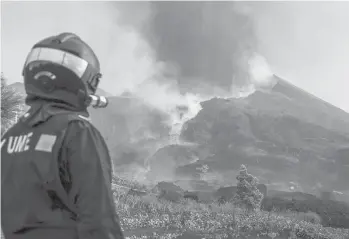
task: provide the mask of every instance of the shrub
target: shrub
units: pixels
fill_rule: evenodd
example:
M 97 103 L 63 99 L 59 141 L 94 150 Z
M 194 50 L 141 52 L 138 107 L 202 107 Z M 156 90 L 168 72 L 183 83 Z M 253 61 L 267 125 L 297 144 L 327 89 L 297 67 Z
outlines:
M 315 224 L 320 224 L 321 222 L 321 217 L 317 214 L 313 212 L 307 212 L 305 213 L 299 213 L 298 216 L 300 220 L 301 220 Z
M 236 194 L 234 195 L 233 200 L 234 205 L 246 208 L 249 210 L 255 210 L 260 208 L 261 202 L 263 198 L 263 194 L 258 190 L 257 185 L 258 187 L 258 182 L 257 178 L 247 172 L 247 169 L 245 165 L 241 165 L 240 171 L 238 176 L 236 177 L 238 181 Z
M 328 200 L 315 199 L 303 200 L 290 200 L 281 198 L 271 197 L 265 197 L 262 202 L 262 209 L 266 211 L 272 211 L 276 209 L 280 211 L 290 211 L 299 213 L 303 213 L 312 212 L 317 214 L 321 219 L 321 224 L 326 227 L 343 228 L 349 228 L 349 207 L 346 203 L 336 201 Z
M 16 122 L 16 118 L 22 114 L 23 113 L 24 103 L 24 97 L 19 93 L 12 87 L 7 85 L 7 81 L 4 77 L 2 73 L 1 75 L 1 135 L 3 135 L 6 130 L 10 127 Z

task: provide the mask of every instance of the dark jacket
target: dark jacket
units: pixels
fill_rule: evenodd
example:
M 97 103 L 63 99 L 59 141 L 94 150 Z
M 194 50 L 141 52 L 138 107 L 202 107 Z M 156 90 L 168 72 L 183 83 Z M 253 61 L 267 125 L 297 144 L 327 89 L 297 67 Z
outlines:
M 38 103 L 32 105 L 30 110 L 10 129 L 3 136 L 1 140 L 1 175 L 2 191 L 1 195 L 2 217 L 2 228 L 6 239 L 48 238 L 83 239 L 119 239 L 124 238 L 116 212 L 111 187 L 111 161 L 106 144 L 98 130 L 88 121 L 88 112 L 75 112 L 59 104 Z

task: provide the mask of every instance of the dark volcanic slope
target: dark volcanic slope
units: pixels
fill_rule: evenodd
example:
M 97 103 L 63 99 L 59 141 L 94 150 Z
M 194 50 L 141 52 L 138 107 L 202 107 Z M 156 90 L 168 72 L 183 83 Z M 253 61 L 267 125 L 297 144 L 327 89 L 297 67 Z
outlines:
M 276 76 L 275 76 L 278 82 L 274 87 L 272 92 L 278 92 L 285 96 L 289 99 L 291 99 L 293 104 L 297 107 L 292 113 L 293 113 L 299 116 L 302 115 L 307 117 L 308 121 L 324 126 L 326 128 L 338 130 L 340 132 L 349 133 L 349 114 L 346 112 L 305 91 L 299 88 L 294 86 L 286 81 Z M 298 114 L 296 113 L 298 110 Z
M 216 98 L 202 103 L 203 109 L 197 116 L 186 124 L 185 129 L 182 133 L 182 137 L 187 140 L 198 143 L 203 147 L 209 150 L 207 157 L 203 157 L 193 165 L 187 165 L 178 169 L 180 175 L 194 174 L 195 169 L 199 166 L 206 164 L 218 175 L 238 168 L 241 163 L 249 165 L 252 171 L 265 183 L 275 183 L 281 187 L 286 187 L 290 181 L 295 182 L 306 190 L 321 185 L 326 188 L 348 190 L 349 172 L 348 164 L 349 157 L 343 156 L 349 147 L 349 115 L 337 108 L 293 86 L 285 81 L 279 79 L 279 81 L 271 92 L 257 92 L 244 99 L 220 99 Z M 224 180 L 234 180 L 230 176 Z

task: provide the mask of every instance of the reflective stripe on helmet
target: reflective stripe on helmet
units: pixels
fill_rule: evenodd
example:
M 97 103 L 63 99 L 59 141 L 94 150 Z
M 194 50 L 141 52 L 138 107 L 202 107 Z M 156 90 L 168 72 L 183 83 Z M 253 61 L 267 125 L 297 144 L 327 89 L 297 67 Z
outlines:
M 58 49 L 49 48 L 45 48 L 39 47 L 40 48 L 35 48 L 29 53 L 27 58 L 26 60 L 25 67 L 30 63 L 37 61 L 45 61 L 50 62 L 61 65 L 75 73 L 79 78 L 81 78 L 87 69 L 88 63 L 87 61 L 83 59 L 68 52 L 63 51 Z

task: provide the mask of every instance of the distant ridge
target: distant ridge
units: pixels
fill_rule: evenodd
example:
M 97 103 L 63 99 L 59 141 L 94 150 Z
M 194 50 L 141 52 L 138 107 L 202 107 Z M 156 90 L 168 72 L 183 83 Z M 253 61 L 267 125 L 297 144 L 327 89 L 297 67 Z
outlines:
M 277 84 L 273 87 L 273 91 L 276 91 L 281 93 L 291 98 L 293 97 L 292 93 L 294 94 L 295 92 L 299 97 L 299 93 L 305 97 L 312 98 L 310 99 L 316 100 L 322 103 L 326 106 L 331 108 L 335 108 L 339 111 L 341 111 L 349 116 L 349 113 L 345 111 L 334 105 L 333 105 L 326 101 L 302 89 L 292 84 L 280 77 L 276 75 L 273 76 L 277 79 Z M 294 91 L 292 92 L 289 91 L 289 90 Z M 286 88 L 288 91 L 285 91 Z

